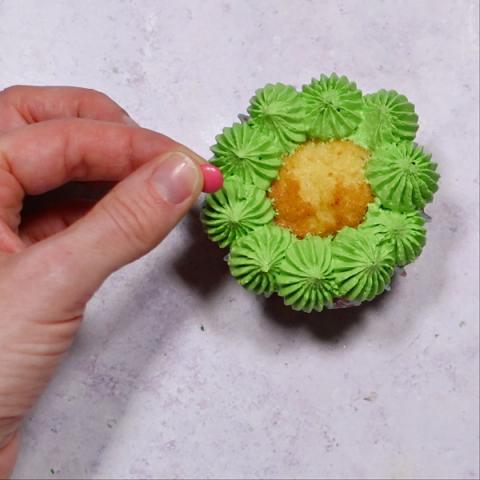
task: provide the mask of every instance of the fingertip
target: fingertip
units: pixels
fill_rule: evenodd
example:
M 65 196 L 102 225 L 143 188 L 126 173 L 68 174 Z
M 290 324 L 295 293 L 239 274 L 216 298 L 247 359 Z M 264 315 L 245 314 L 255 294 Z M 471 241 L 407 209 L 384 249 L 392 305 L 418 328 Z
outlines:
M 223 175 L 220 169 L 210 163 L 202 163 L 200 166 L 203 176 L 203 192 L 208 193 L 213 193 L 217 191 L 222 188 L 224 180 Z
M 180 205 L 190 198 L 191 202 L 199 194 L 202 183 L 201 173 L 198 165 L 195 160 L 189 157 L 182 152 L 172 152 L 160 158 L 160 163 L 156 166 L 149 180 L 156 194 L 166 203 L 172 205 Z

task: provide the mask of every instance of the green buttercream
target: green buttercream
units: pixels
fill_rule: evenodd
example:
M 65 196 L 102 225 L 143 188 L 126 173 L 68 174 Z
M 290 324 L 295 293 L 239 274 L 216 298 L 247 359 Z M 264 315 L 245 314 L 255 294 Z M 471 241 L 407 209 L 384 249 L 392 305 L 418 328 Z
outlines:
M 216 137 L 217 144 L 210 148 L 214 155 L 212 163 L 221 169 L 226 177 L 234 175 L 246 182 L 254 184 L 260 188 L 266 189 L 277 175 L 278 170 L 282 163 L 282 147 L 269 136 L 247 124 L 237 124 L 229 128 L 225 128 L 222 134 Z
M 389 283 L 394 271 L 395 260 L 392 246 L 387 242 L 381 242 L 375 233 L 364 230 L 358 230 L 347 227 L 339 232 L 333 242 L 333 259 L 335 279 L 339 287 L 339 295 L 350 300 L 363 301 L 372 299 L 383 291 Z
M 248 109 L 251 119 L 249 123 L 260 130 L 263 133 L 273 138 L 282 145 L 284 151 L 291 152 L 298 144 L 303 143 L 306 139 L 305 112 L 305 107 L 304 102 L 300 94 L 296 91 L 294 87 L 278 83 L 274 85 L 268 84 L 263 88 L 256 91 L 256 95 L 251 99 L 251 103 Z
M 292 241 L 292 236 L 288 230 L 273 225 L 270 225 L 260 228 L 244 236 L 232 245 L 228 262 L 232 274 L 242 286 L 259 294 L 271 295 L 277 287 L 276 276 L 279 270 L 279 265 L 285 256 L 285 252 Z
M 321 140 L 336 139 L 347 137 L 355 130 L 361 121 L 362 104 L 362 93 L 357 88 L 355 83 L 349 81 L 345 76 L 339 77 L 334 73 L 329 77 L 322 74 L 320 80 L 313 79 L 310 84 L 304 86 L 301 95 L 305 102 L 307 115 L 306 119 L 310 135 Z
M 362 115 L 363 117 L 357 131 L 353 134 L 351 138 L 362 146 L 373 149 L 387 143 L 395 143 L 402 140 L 412 141 L 415 137 L 418 126 L 418 117 L 415 112 L 414 105 L 410 103 L 406 97 L 392 90 L 388 91 L 382 89 L 375 93 L 364 96 L 363 101 L 364 103 Z
M 214 194 L 207 196 L 203 211 L 202 220 L 209 237 L 223 247 L 229 246 L 245 234 L 259 227 L 270 223 L 274 217 L 274 212 L 271 202 L 266 196 L 265 192 L 252 185 L 245 184 L 237 177 L 231 177 L 225 181 L 223 188 Z
M 365 220 L 359 227 L 371 231 L 380 236 L 384 240 L 389 242 L 393 246 L 396 264 L 402 266 L 412 262 L 419 256 L 426 241 L 426 231 L 424 227 L 425 222 L 418 211 L 406 213 L 402 213 L 383 209 L 376 203 L 370 205 Z
M 279 287 L 278 294 L 284 298 L 285 305 L 290 305 L 293 309 L 308 312 L 313 310 L 321 311 L 325 305 L 333 304 L 333 299 L 336 294 L 336 285 L 333 277 L 331 239 L 311 236 L 302 240 L 296 241 L 288 248 L 285 258 L 281 264 L 277 278 Z
M 424 153 L 422 148 L 416 147 L 411 143 L 403 142 L 397 145 L 386 145 L 374 152 L 366 167 L 366 176 L 374 192 L 381 201 L 382 205 L 390 209 L 403 212 L 423 209 L 426 204 L 432 200 L 433 194 L 438 188 L 439 175 L 436 171 L 437 166 L 431 160 L 431 155 Z
M 210 238 L 222 247 L 230 247 L 228 262 L 231 274 L 247 289 L 267 296 L 276 291 L 292 309 L 309 312 L 333 305 L 336 298 L 347 304 L 371 300 L 389 285 L 396 265 L 403 266 L 415 260 L 426 242 L 425 223 L 420 211 L 431 200 L 438 187 L 439 176 L 429 154 L 413 144 L 418 127 L 418 117 L 413 106 L 406 97 L 394 91 L 382 90 L 364 97 L 358 88 L 344 76 L 334 74 L 314 79 L 298 93 L 291 85 L 269 84 L 257 90 L 248 107 L 249 119 L 243 124 L 235 124 L 216 137 L 217 143 L 211 148 L 214 155 L 213 163 L 221 169 L 225 177 L 224 187 L 218 192 L 207 196 L 202 216 L 204 226 Z M 343 228 L 334 238 L 309 235 L 302 240 L 296 239 L 288 229 L 277 226 L 274 222 L 275 212 L 266 192 L 277 176 L 285 155 L 309 139 L 317 140 L 349 139 L 370 150 L 372 154 L 365 168 L 365 175 L 376 198 L 374 203 L 370 204 L 364 220 L 357 228 Z

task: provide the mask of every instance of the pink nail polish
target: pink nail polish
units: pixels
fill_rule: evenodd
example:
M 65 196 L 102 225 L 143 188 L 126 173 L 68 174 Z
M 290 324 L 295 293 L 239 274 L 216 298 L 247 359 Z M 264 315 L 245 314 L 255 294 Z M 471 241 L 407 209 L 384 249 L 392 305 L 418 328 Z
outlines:
M 207 163 L 202 163 L 200 166 L 203 176 L 204 181 L 203 188 L 203 192 L 208 193 L 213 193 L 217 191 L 222 188 L 223 184 L 223 177 L 222 172 L 218 168 L 211 164 Z

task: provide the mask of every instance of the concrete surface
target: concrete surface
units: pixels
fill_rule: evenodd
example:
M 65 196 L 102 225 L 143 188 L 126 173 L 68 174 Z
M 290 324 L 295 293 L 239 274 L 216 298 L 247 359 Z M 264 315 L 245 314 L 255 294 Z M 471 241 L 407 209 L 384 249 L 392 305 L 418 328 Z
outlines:
M 402 91 L 415 103 L 422 123 L 417 140 L 433 153 L 442 173 L 441 189 L 427 210 L 432 217 L 426 251 L 388 295 L 361 308 L 309 316 L 293 313 L 274 299 L 266 303 L 242 290 L 228 275 L 221 253 L 205 239 L 194 213 L 151 255 L 111 277 L 91 303 L 82 329 L 71 352 L 25 426 L 23 446 L 14 478 L 228 478 L 478 478 L 478 1 L 197 1 L 41 1 L 0 0 L 0 85 L 20 83 L 84 85 L 108 92 L 143 125 L 169 134 L 207 156 L 215 135 L 245 109 L 254 90 L 267 82 L 281 81 L 299 86 L 325 71 L 347 74 L 367 93 L 383 87 Z

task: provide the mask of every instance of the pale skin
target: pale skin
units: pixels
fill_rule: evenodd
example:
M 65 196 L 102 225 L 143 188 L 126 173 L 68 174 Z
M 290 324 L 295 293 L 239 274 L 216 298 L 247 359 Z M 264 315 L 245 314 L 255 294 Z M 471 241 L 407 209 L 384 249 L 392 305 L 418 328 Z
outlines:
M 0 478 L 8 478 L 14 466 L 18 448 L 22 420 L 42 393 L 81 324 L 86 303 L 103 282 L 112 272 L 143 255 L 159 244 L 191 207 L 202 189 L 203 179 L 200 167 L 204 161 L 185 147 L 158 133 L 138 127 L 120 106 L 103 94 L 92 90 L 67 87 L 29 87 L 19 86 L 0 91 Z M 98 191 L 98 182 L 112 182 L 113 188 L 95 203 L 92 196 L 71 198 L 75 189 L 64 188 L 47 202 L 46 193 L 73 181 L 87 182 Z

